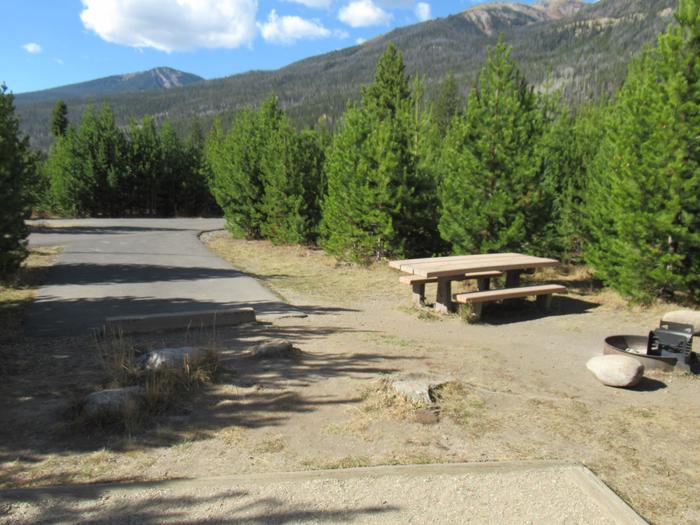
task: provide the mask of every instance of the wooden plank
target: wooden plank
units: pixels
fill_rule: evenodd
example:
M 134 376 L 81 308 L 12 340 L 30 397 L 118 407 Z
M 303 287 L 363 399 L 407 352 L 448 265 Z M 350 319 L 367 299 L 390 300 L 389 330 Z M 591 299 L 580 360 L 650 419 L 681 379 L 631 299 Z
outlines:
M 401 269 L 401 266 L 434 262 L 435 263 L 445 262 L 449 261 L 482 257 L 499 256 L 506 256 L 521 255 L 516 253 L 496 253 L 494 254 L 482 254 L 466 255 L 448 256 L 424 258 L 388 261 L 389 266 L 396 269 Z
M 454 257 L 450 258 L 441 258 L 440 260 L 436 260 L 413 263 L 405 263 L 400 266 L 399 270 L 406 272 L 412 272 L 417 268 L 450 265 L 454 265 L 471 264 L 476 262 L 497 261 L 505 261 L 515 257 L 528 257 L 518 254 L 481 254 L 479 255 Z
M 522 262 L 530 261 L 534 262 L 549 261 L 556 260 L 528 255 L 515 255 L 492 255 L 476 258 L 476 257 L 468 259 L 451 261 L 446 261 L 431 263 L 422 263 L 410 265 L 405 265 L 401 268 L 408 268 L 409 266 L 414 269 L 421 268 L 443 268 L 464 265 L 471 265 L 475 263 L 497 262 L 524 261 Z
M 414 269 L 413 273 L 426 278 L 451 276 L 474 271 L 499 271 L 503 272 L 512 270 L 558 266 L 560 262 L 554 259 L 530 258 L 525 259 L 513 259 L 506 262 L 500 261 L 488 261 L 452 266 L 441 266 L 436 268 L 426 267 L 428 268 L 419 267 Z
M 527 263 L 539 263 L 543 261 L 552 261 L 548 259 L 523 255 L 518 256 L 503 256 L 457 261 L 453 261 L 429 264 L 424 263 L 402 267 L 402 271 L 420 274 L 420 272 L 432 270 L 470 268 L 478 268 L 482 265 L 492 265 L 496 263 L 504 264 L 515 263 L 524 264 L 523 268 L 527 267 Z
M 503 275 L 503 273 L 499 271 L 489 271 L 485 272 L 475 272 L 467 274 L 454 276 L 453 280 L 464 280 L 497 278 Z M 433 283 L 437 282 L 438 278 L 426 278 L 415 275 L 401 275 L 399 278 L 400 283 L 409 285 Z
M 455 301 L 462 303 L 479 303 L 538 295 L 536 296 L 557 293 L 567 293 L 567 288 L 561 285 L 549 284 L 539 285 L 516 288 L 483 291 L 460 294 L 455 295 Z

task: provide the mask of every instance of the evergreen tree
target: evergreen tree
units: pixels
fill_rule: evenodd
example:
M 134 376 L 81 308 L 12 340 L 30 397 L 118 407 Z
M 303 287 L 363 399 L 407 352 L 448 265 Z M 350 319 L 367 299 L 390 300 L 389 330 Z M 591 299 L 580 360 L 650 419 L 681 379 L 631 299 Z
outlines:
M 116 126 L 111 110 L 105 105 L 98 115 L 91 107 L 87 109 L 77 130 L 68 129 L 67 134 L 58 137 L 51 150 L 47 165 L 47 169 L 50 176 L 52 196 L 58 211 L 71 216 L 100 215 L 118 216 L 125 214 L 124 203 L 121 195 L 124 186 L 123 179 L 128 158 L 126 138 Z
M 439 86 L 437 96 L 433 108 L 433 120 L 437 128 L 438 135 L 442 138 L 446 135 L 453 118 L 460 114 L 464 106 L 464 101 L 459 92 L 459 86 L 453 73 L 449 73 L 443 80 Z
M 2 195 L 2 206 L 0 206 L 0 278 L 6 277 L 16 269 L 27 254 L 25 240 L 29 232 L 24 221 L 30 211 L 28 183 L 35 167 L 35 160 L 29 149 L 28 139 L 20 135 L 19 122 L 14 112 L 13 95 L 7 92 L 7 87 L 3 84 L 0 88 L 0 195 Z
M 470 94 L 465 115 L 454 120 L 446 138 L 440 164 L 441 182 L 439 193 L 441 204 L 439 228 L 443 238 L 450 243 L 454 252 L 463 253 L 516 250 L 529 251 L 532 239 L 542 226 L 539 179 L 540 171 L 537 146 L 542 133 L 542 117 L 537 98 L 511 59 L 511 51 L 501 39 L 495 47 L 489 50 L 487 62 L 480 74 L 478 86 Z
M 591 239 L 585 257 L 602 279 L 625 295 L 641 301 L 678 292 L 689 293 L 695 300 L 700 297 L 700 158 L 697 142 L 700 131 L 700 71 L 698 41 L 700 37 L 698 14 L 700 7 L 698 0 L 681 0 L 677 16 L 681 26 L 672 26 L 658 38 L 657 49 L 646 49 L 630 66 L 627 79 L 607 119 L 606 133 L 591 170 L 591 181 L 587 199 L 586 212 Z
M 63 100 L 58 100 L 54 107 L 51 118 L 51 132 L 54 138 L 61 137 L 65 135 L 68 129 L 69 123 L 67 105 Z
M 377 64 L 374 82 L 362 90 L 362 101 L 359 107 L 350 106 L 344 116 L 341 130 L 335 137 L 327 157 L 325 166 L 328 188 L 328 193 L 323 203 L 323 216 L 321 228 L 321 243 L 327 251 L 344 258 L 363 261 L 407 253 L 415 253 L 426 246 L 426 234 L 430 236 L 429 228 L 420 222 L 426 215 L 417 212 L 423 174 L 417 169 L 416 132 L 413 101 L 401 54 L 390 44 Z
M 129 128 L 129 146 L 127 176 L 121 185 L 121 196 L 130 195 L 127 208 L 134 214 L 156 215 L 160 211 L 165 213 L 172 210 L 172 206 L 161 203 L 169 197 L 163 194 L 176 189 L 168 185 L 164 193 L 161 188 L 162 176 L 161 170 L 163 165 L 160 138 L 154 122 L 151 117 L 145 116 L 138 125 L 132 118 Z M 174 147 L 179 149 L 179 142 Z M 170 130 L 174 136 L 174 131 Z
M 283 116 L 275 96 L 268 98 L 258 112 L 248 108 L 238 113 L 229 132 L 224 134 L 219 127 L 215 127 L 209 137 L 205 148 L 207 161 L 212 173 L 210 184 L 215 198 L 225 215 L 228 229 L 235 235 L 253 239 L 262 237 L 261 229 L 266 219 L 266 215 L 263 203 L 264 187 L 264 156 L 268 150 L 268 142 L 278 129 Z

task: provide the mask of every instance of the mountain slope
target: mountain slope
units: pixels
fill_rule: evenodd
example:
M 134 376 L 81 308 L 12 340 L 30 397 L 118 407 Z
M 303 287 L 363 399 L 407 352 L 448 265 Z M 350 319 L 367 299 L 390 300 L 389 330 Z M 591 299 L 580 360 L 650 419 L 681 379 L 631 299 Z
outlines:
M 447 72 L 453 71 L 464 89 L 471 87 L 484 61 L 487 46 L 494 45 L 500 33 L 513 48 L 513 55 L 529 81 L 537 85 L 546 82 L 561 89 L 569 100 L 575 102 L 615 90 L 624 78 L 628 61 L 645 43 L 654 43 L 656 35 L 671 23 L 675 0 L 601 0 L 594 4 L 581 5 L 577 2 L 556 0 L 531 6 L 493 5 L 482 6 L 451 16 L 397 29 L 360 45 L 305 59 L 275 71 L 246 73 L 169 90 L 144 93 L 137 95 L 121 94 L 99 99 L 82 99 L 69 102 L 70 119 L 76 120 L 88 104 L 107 100 L 122 124 L 131 115 L 149 114 L 183 124 L 194 116 L 210 119 L 219 114 L 229 115 L 242 107 L 259 103 L 269 92 L 276 92 L 284 106 L 298 124 L 313 124 L 323 114 L 335 117 L 343 113 L 348 99 L 357 99 L 360 86 L 371 81 L 376 61 L 389 42 L 393 42 L 403 53 L 409 73 L 425 76 L 428 94 Z M 35 145 L 46 148 L 50 141 L 48 123 L 52 102 L 19 106 L 18 112 Z M 489 18 L 487 29 L 482 21 Z
M 53 101 L 61 99 L 66 100 L 83 97 L 103 97 L 120 93 L 141 92 L 175 88 L 195 84 L 204 80 L 202 77 L 167 67 L 159 67 L 147 71 L 106 77 L 85 82 L 62 86 L 45 90 L 25 93 L 15 95 L 15 105 L 22 105 L 36 102 Z

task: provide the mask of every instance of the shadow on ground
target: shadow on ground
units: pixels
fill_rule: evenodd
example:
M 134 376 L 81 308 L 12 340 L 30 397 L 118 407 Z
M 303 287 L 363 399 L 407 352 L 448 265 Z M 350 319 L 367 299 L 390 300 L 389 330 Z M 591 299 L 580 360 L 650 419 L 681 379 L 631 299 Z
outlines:
M 294 505 L 275 496 L 251 497 L 249 492 L 241 490 L 220 490 L 210 495 L 173 494 L 167 496 L 168 482 L 130 484 L 129 489 L 140 495 L 138 499 L 128 500 L 113 496 L 102 486 L 77 486 L 69 490 L 54 491 L 37 489 L 0 493 L 0 500 L 9 508 L 6 512 L 20 504 L 31 504 L 36 513 L 26 520 L 19 518 L 13 521 L 17 524 L 64 523 L 75 523 L 87 520 L 94 524 L 115 524 L 124 523 L 157 524 L 163 523 L 232 524 L 236 523 L 267 524 L 347 522 L 362 521 L 370 516 L 396 512 L 400 509 L 394 505 L 362 506 L 355 508 L 337 508 L 311 509 L 298 503 Z M 3 512 L 0 508 L 0 518 Z
M 214 337 L 221 350 L 221 374 L 218 382 L 149 422 L 130 437 L 121 429 L 76 425 L 69 407 L 88 393 L 107 386 L 93 341 L 88 338 L 26 338 L 11 345 L 0 346 L 3 364 L 0 370 L 0 483 L 5 486 L 16 486 L 30 465 L 44 460 L 47 455 L 63 455 L 80 452 L 168 447 L 187 441 L 207 439 L 222 429 L 276 427 L 282 425 L 294 414 L 313 412 L 329 405 L 349 405 L 362 402 L 361 391 L 348 395 L 305 395 L 305 387 L 335 377 L 368 379 L 397 371 L 390 363 L 402 357 L 367 352 L 318 354 L 301 351 L 292 359 L 262 360 L 254 357 L 250 349 L 261 340 L 284 338 L 303 350 L 308 342 L 325 339 L 334 334 L 367 332 L 338 326 L 311 327 L 301 324 L 282 326 L 259 323 L 225 329 L 220 327 L 215 333 L 187 334 L 175 332 L 134 338 L 134 345 L 141 350 L 187 344 L 186 339 Z M 70 483 L 70 479 L 47 472 L 46 476 L 32 477 L 32 484 Z M 320 307 L 308 307 L 307 311 L 328 311 Z

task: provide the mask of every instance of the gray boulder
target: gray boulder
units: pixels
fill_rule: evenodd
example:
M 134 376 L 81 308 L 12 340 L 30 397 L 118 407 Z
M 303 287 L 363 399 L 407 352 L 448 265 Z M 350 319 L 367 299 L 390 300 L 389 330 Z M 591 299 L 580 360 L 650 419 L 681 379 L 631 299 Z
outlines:
M 129 387 L 101 390 L 90 394 L 84 399 L 83 406 L 83 414 L 88 417 L 94 419 L 106 419 L 117 418 L 128 414 L 137 412 L 145 394 L 145 390 L 141 387 L 135 386 Z
M 162 368 L 179 369 L 183 369 L 185 362 L 194 363 L 204 355 L 203 350 L 193 347 L 182 347 L 178 348 L 167 348 L 151 351 L 141 356 L 139 361 L 142 367 L 148 370 L 154 370 Z
M 662 318 L 662 321 L 686 324 L 693 326 L 694 335 L 700 335 L 700 311 L 688 310 L 678 310 L 666 313 Z
M 442 378 L 437 378 L 428 376 L 412 374 L 395 379 L 391 384 L 393 389 L 411 403 L 419 405 L 431 405 L 434 401 L 432 391 L 446 384 L 449 380 Z
M 275 358 L 287 358 L 294 357 L 297 352 L 293 347 L 292 343 L 286 340 L 275 340 L 269 341 L 257 345 L 253 350 L 253 355 L 258 358 L 262 359 Z
M 632 357 L 621 355 L 601 355 L 592 358 L 587 362 L 586 366 L 600 382 L 607 386 L 623 388 L 628 388 L 637 385 L 643 376 L 644 372 L 644 365 Z

